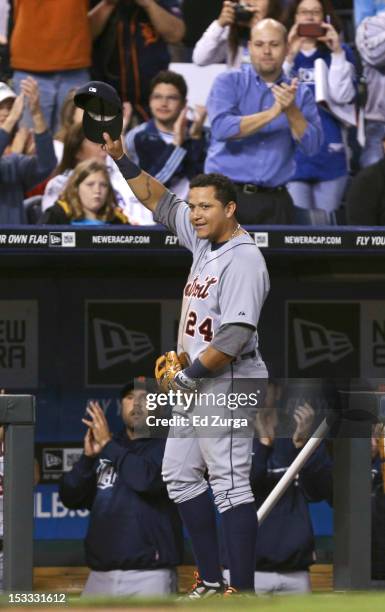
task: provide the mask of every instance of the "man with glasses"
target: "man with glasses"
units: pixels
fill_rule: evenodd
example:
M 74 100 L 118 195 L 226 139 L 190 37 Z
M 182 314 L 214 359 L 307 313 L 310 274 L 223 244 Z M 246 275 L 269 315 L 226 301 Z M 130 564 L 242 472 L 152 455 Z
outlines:
M 161 182 L 180 197 L 184 199 L 188 192 L 190 179 L 203 171 L 208 142 L 207 133 L 203 126 L 207 111 L 201 106 L 195 108 L 193 120 L 188 118 L 189 110 L 186 104 L 187 92 L 187 86 L 183 77 L 175 72 L 166 70 L 159 73 L 151 82 L 149 104 L 152 117 L 149 121 L 141 124 L 126 134 L 126 146 L 129 157 L 142 168 Z

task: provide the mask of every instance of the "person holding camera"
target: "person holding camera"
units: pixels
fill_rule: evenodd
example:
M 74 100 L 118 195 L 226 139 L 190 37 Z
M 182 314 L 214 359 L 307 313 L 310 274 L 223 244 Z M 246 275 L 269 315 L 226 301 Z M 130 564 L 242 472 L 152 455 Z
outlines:
M 239 68 L 242 63 L 250 61 L 248 43 L 252 27 L 259 21 L 265 18 L 280 20 L 282 13 L 281 0 L 240 0 L 236 2 L 225 0 L 220 14 L 217 20 L 213 21 L 197 43 L 194 49 L 192 58 L 194 63 L 201 66 L 226 62 L 229 68 Z
M 290 29 L 288 39 L 289 50 L 284 66 L 285 73 L 291 77 L 296 77 L 315 93 L 315 61 L 321 59 L 326 63 L 329 95 L 334 104 L 341 106 L 352 103 L 356 95 L 354 59 L 352 51 L 345 45 L 341 44 L 338 32 L 339 28 L 333 9 L 328 0 L 295 0 L 291 7 L 288 22 Z M 309 157 L 298 149 L 296 153 L 296 172 L 287 186 L 296 206 L 307 209 L 323 209 L 330 213 L 339 207 L 346 187 L 348 176 L 348 168 L 342 124 L 338 118 L 322 105 L 318 104 L 324 136 L 322 147 L 316 156 Z
M 218 15 L 222 8 L 223 0 L 210 0 L 210 3 L 205 0 L 180 0 L 182 14 L 186 30 L 183 40 L 183 44 L 188 58 L 184 61 L 191 61 L 192 53 L 196 43 L 201 37 L 207 28 Z

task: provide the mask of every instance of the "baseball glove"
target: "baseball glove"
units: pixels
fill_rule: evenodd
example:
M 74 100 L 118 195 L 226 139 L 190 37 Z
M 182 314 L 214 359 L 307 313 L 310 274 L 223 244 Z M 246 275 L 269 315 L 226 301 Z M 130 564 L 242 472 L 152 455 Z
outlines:
M 186 353 L 182 353 L 178 356 L 175 351 L 169 351 L 162 355 L 156 360 L 155 369 L 155 377 L 158 384 L 162 391 L 167 392 L 171 390 L 184 389 L 178 382 L 179 374 L 188 364 L 188 357 Z

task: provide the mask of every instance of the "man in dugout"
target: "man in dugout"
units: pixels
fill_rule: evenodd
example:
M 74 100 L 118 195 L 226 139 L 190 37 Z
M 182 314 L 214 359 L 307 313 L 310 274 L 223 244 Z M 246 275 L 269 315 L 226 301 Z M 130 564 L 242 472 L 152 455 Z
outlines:
M 90 509 L 90 518 L 85 543 L 86 562 L 91 570 L 82 595 L 145 596 L 167 595 L 176 591 L 176 566 L 182 562 L 183 541 L 181 525 L 176 508 L 169 499 L 161 475 L 161 468 L 165 443 L 165 437 L 151 438 L 146 423 L 148 413 L 146 405 L 147 389 L 145 384 L 131 381 L 121 390 L 121 413 L 123 428 L 119 434 L 112 436 L 104 412 L 96 401 L 88 405 L 86 418 L 82 419 L 87 428 L 84 439 L 84 453 L 71 471 L 64 474 L 61 480 L 59 489 L 62 502 L 71 509 Z

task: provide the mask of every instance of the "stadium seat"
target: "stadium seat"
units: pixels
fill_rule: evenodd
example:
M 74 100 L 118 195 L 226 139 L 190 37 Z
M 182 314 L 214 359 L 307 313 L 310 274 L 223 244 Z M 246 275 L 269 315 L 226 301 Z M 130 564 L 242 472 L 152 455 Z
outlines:
M 331 220 L 329 214 L 325 210 L 319 209 L 306 209 L 294 206 L 294 213 L 293 224 L 298 225 L 331 225 Z
M 341 226 L 347 225 L 346 213 L 346 209 L 345 206 L 340 206 L 339 208 L 334 211 L 330 214 L 331 222 L 332 225 L 336 225 Z

